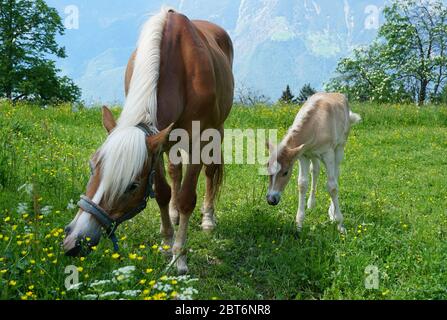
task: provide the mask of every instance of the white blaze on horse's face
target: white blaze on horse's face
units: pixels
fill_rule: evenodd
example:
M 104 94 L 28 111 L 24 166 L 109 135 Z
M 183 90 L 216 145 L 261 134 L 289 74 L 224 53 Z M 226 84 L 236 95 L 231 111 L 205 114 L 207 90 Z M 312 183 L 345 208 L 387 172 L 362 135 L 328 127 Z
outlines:
M 82 248 L 80 245 L 80 241 L 86 241 L 90 247 L 98 244 L 101 238 L 102 230 L 100 225 L 93 216 L 79 209 L 79 212 L 71 223 L 65 228 L 66 236 L 64 243 L 64 249 L 67 254 L 75 256 L 79 254 Z M 103 196 L 103 189 L 101 185 L 92 200 L 94 203 L 99 204 Z M 92 175 L 89 185 L 91 185 L 96 176 Z

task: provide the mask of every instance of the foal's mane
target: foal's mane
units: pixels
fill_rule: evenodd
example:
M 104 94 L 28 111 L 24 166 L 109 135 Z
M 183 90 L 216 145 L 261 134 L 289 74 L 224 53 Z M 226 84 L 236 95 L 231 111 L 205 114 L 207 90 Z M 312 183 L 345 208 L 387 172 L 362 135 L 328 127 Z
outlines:
M 157 97 L 161 55 L 160 51 L 164 28 L 171 8 L 162 8 L 161 12 L 151 18 L 144 24 L 138 41 L 133 73 L 128 93 L 123 110 L 116 127 L 100 150 L 100 160 L 102 171 L 102 188 L 109 203 L 124 194 L 129 185 L 136 179 L 143 169 L 148 156 L 145 134 L 135 126 L 142 123 L 148 126 L 153 134 L 158 133 L 157 126 Z

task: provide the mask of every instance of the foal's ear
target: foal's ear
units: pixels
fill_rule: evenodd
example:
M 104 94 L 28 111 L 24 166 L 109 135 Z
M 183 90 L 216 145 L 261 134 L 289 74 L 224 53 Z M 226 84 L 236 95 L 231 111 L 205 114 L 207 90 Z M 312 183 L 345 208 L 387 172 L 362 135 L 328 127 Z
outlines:
M 160 152 L 163 146 L 168 140 L 170 134 L 175 124 L 171 124 L 171 125 L 162 131 L 158 134 L 147 138 L 147 141 L 149 149 L 152 153 L 156 153 Z
M 306 146 L 305 144 L 302 145 L 296 148 L 290 149 L 288 151 L 292 158 L 296 158 L 300 157 L 303 153 L 304 150 Z
M 105 106 L 102 107 L 103 125 L 105 129 L 106 129 L 109 134 L 113 131 L 116 126 L 116 122 L 110 109 Z
M 276 146 L 272 143 L 270 141 L 266 141 L 266 148 L 270 151 L 268 152 L 272 153 L 276 150 Z

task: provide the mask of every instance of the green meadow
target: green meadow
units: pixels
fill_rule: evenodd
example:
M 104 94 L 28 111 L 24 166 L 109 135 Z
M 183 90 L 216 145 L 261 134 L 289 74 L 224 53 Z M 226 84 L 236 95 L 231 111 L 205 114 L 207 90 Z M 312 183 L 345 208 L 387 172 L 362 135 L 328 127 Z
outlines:
M 99 109 L 74 111 L 68 106 L 45 109 L 27 105 L 12 106 L 0 101 L 0 299 L 138 299 L 157 300 L 186 298 L 207 299 L 447 299 L 447 108 L 395 105 L 353 104 L 352 109 L 363 117 L 363 122 L 352 130 L 342 169 L 340 198 L 348 233 L 343 237 L 329 221 L 327 211 L 330 201 L 325 189 L 325 171 L 321 173 L 316 209 L 308 211 L 303 232 L 298 235 L 294 224 L 297 207 L 297 168 L 279 207 L 269 207 L 265 200 L 268 178 L 258 175 L 258 166 L 242 165 L 226 165 L 225 183 L 217 206 L 218 226 L 213 234 L 203 233 L 200 228 L 200 200 L 194 214 L 189 233 L 188 245 L 189 277 L 177 277 L 173 270 L 166 270 L 169 260 L 160 252 L 159 213 L 153 200 L 147 210 L 118 230 L 121 250 L 114 254 L 111 242 L 103 239 L 88 257 L 65 258 L 60 246 L 64 236 L 63 229 L 73 218 L 77 210 L 74 205 L 84 191 L 90 174 L 87 160 L 106 138 Z M 226 128 L 278 129 L 281 139 L 299 110 L 299 106 L 247 107 L 235 106 Z M 66 278 L 77 274 L 81 284 L 65 287 Z M 201 178 L 199 193 L 202 200 L 205 181 Z

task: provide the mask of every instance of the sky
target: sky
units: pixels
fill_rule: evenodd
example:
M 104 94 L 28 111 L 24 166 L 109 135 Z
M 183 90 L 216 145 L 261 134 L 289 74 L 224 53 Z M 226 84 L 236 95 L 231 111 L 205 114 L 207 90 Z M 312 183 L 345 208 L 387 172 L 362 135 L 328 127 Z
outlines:
M 88 103 L 122 103 L 124 99 L 124 71 L 129 57 L 135 47 L 141 25 L 152 14 L 157 12 L 162 5 L 170 5 L 191 19 L 209 20 L 222 26 L 228 31 L 233 40 L 235 48 L 235 59 L 234 70 L 237 88 L 244 87 L 265 95 L 274 101 L 279 98 L 283 89 L 289 84 L 296 95 L 302 86 L 308 83 L 320 90 L 331 77 L 339 60 L 349 55 L 355 47 L 367 45 L 376 37 L 378 29 L 383 21 L 382 12 L 387 0 L 221 0 L 217 1 L 199 0 L 46 0 L 48 4 L 58 10 L 66 28 L 66 33 L 57 40 L 66 48 L 68 58 L 57 62 L 62 72 L 74 79 L 83 91 L 83 99 Z

